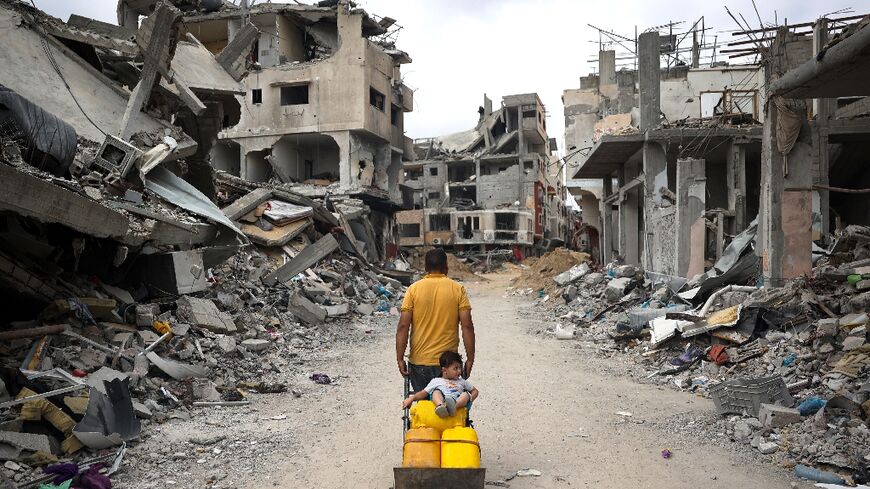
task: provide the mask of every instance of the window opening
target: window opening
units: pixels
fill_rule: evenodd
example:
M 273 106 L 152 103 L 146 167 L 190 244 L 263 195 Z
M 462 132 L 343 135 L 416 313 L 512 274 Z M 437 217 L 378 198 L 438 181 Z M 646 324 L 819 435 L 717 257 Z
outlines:
M 302 85 L 284 86 L 280 88 L 280 101 L 282 106 L 289 105 L 300 105 L 309 103 L 309 85 L 307 84 Z
M 429 216 L 429 227 L 430 231 L 450 231 L 450 214 L 433 214 Z
M 385 109 L 385 96 L 381 93 L 373 88 L 370 87 L 370 104 L 379 110 L 383 112 Z

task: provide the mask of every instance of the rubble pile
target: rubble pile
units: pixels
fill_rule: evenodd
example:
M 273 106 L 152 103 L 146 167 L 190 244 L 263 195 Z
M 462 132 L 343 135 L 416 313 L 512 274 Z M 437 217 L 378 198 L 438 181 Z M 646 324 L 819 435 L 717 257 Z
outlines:
M 867 483 L 870 463 L 870 347 L 867 333 L 870 323 L 870 234 L 865 227 L 849 226 L 837 239 L 833 248 L 817 261 L 812 277 L 793 281 L 780 288 L 756 287 L 757 266 L 742 267 L 750 273 L 735 273 L 736 263 L 758 263 L 751 245 L 717 263 L 711 270 L 687 283 L 684 279 L 648 272 L 637 267 L 613 263 L 597 271 L 583 265 L 556 269 L 549 297 L 538 293 L 538 307 L 547 309 L 553 318 L 553 326 L 539 332 L 565 339 L 578 339 L 598 345 L 598 351 L 606 355 L 626 355 L 629 373 L 641 382 L 653 382 L 712 398 L 721 417 L 707 428 L 709 432 L 727 433 L 730 438 L 780 463 L 796 468 L 796 472 L 839 478 L 845 482 Z M 540 289 L 512 288 L 512 294 L 531 295 Z
M 518 289 L 532 289 L 536 291 L 543 290 L 547 293 L 555 292 L 558 286 L 552 279 L 557 275 L 576 265 L 591 261 L 589 254 L 569 250 L 564 248 L 558 248 L 537 258 L 530 258 L 523 263 L 529 267 L 511 282 L 512 286 Z
M 386 258 L 382 229 L 373 228 L 372 208 L 352 196 L 320 193 L 308 198 L 296 185 L 249 182 L 211 170 L 206 156 L 219 126 L 211 125 L 201 101 L 236 83 L 198 42 L 171 40 L 169 25 L 182 14 L 163 1 L 141 25 L 142 39 L 163 43 L 163 56 L 191 56 L 215 72 L 193 78 L 183 62 L 166 71 L 169 60 L 140 55 L 143 47 L 126 37 L 99 36 L 67 25 L 23 4 L 3 3 L 3 15 L 24 18 L 17 36 L 43 36 L 50 47 L 60 43 L 44 31 L 90 45 L 111 76 L 70 82 L 100 91 L 113 114 L 125 114 L 126 94 L 119 84 L 123 78 L 133 90 L 140 75 L 171 73 L 150 100 L 132 94 L 121 128 L 123 138 L 105 133 L 97 124 L 103 114 L 69 123 L 11 89 L 0 88 L 0 286 L 7 306 L 0 333 L 0 486 L 36 487 L 41 484 L 98 481 L 87 487 L 111 487 L 111 478 L 138 470 L 136 447 L 152 427 L 174 418 L 190 419 L 200 409 L 256 404 L 258 396 L 289 391 L 287 371 L 305 364 L 307 356 L 357 332 L 370 332 L 379 318 L 395 314 L 413 274 Z M 68 52 L 55 48 L 70 77 L 77 73 Z M 317 373 L 312 382 L 329 382 L 328 376 Z

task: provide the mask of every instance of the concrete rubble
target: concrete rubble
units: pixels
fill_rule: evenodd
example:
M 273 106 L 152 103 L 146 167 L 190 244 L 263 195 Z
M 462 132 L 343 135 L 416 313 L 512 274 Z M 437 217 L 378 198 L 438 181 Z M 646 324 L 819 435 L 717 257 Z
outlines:
M 156 426 L 216 406 L 241 406 L 257 402 L 258 396 L 287 391 L 287 385 L 273 380 L 282 371 L 303 365 L 307 354 L 347 335 L 348 325 L 370 331 L 374 321 L 394 315 L 415 272 L 397 269 L 385 246 L 390 238 L 389 199 L 386 190 L 354 192 L 291 179 L 251 180 L 212 169 L 210 154 L 221 128 L 237 122 L 257 28 L 250 26 L 217 54 L 180 24 L 182 16 L 193 22 L 207 13 L 180 2 L 135 2 L 140 13 L 121 0 L 122 20 L 136 19 L 124 28 L 73 15 L 67 24 L 21 2 L 1 1 L 0 24 L 19 27 L 0 29 L 5 56 L 19 56 L 38 46 L 30 60 L 0 74 L 0 122 L 0 283 L 8 309 L 0 326 L 0 459 L 6 462 L 4 475 L 22 487 L 47 481 L 40 468 L 60 462 L 110 462 L 130 450 Z M 330 7 L 288 6 L 286 14 L 345 23 L 362 20 L 363 36 L 374 36 L 386 31 L 363 12 L 340 2 Z M 322 62 L 331 55 L 329 34 L 320 28 L 310 62 Z M 267 18 L 284 7 L 258 6 Z M 48 88 L 58 78 L 70 88 Z M 407 56 L 393 48 L 388 58 Z M 294 358 L 292 368 L 281 357 Z
M 571 282 L 564 281 L 577 266 L 565 262 L 549 272 L 550 288 L 511 287 L 510 294 L 536 297 L 533 316 L 549 315 L 549 325 L 532 331 L 562 339 L 561 332 L 573 326 L 576 340 L 603 355 L 624 356 L 627 372 L 639 381 L 656 383 L 714 399 L 719 418 L 707 418 L 702 425 L 711 433 L 724 430 L 734 440 L 782 464 L 802 464 L 836 472 L 857 482 L 866 481 L 870 442 L 870 349 L 866 328 L 870 327 L 870 295 L 857 287 L 870 262 L 870 249 L 862 229 L 845 229 L 831 254 L 818 260 L 811 276 L 774 288 L 738 287 L 701 274 L 691 281 L 644 271 L 638 267 L 612 263 Z M 739 280 L 755 284 L 758 279 L 750 274 Z M 704 286 L 713 280 L 723 292 Z M 546 254 L 532 266 L 544 261 L 554 263 Z M 671 326 L 667 335 L 656 329 L 663 326 Z

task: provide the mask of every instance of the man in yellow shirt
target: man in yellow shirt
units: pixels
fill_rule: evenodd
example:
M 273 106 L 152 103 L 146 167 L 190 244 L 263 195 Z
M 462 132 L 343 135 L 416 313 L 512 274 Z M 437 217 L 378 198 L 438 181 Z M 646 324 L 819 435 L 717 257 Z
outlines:
M 425 255 L 425 276 L 407 289 L 402 306 L 396 336 L 396 352 L 399 371 L 404 376 L 409 376 L 413 391 L 423 390 L 433 378 L 442 376 L 438 358 L 446 351 L 458 352 L 460 324 L 466 356 L 463 375 L 466 379 L 470 377 L 475 357 L 475 336 L 470 304 L 464 287 L 446 276 L 448 271 L 447 256 L 443 249 L 433 249 Z M 410 339 L 409 363 L 405 361 L 404 355 Z

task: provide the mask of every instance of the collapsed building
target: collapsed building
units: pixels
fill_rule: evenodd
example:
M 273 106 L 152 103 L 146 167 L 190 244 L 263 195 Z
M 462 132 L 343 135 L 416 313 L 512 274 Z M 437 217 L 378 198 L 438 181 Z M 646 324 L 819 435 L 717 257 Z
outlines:
M 755 44 L 751 49 L 741 48 L 735 56 L 759 54 L 761 63 L 731 66 L 721 61 L 701 66 L 696 22 L 690 63 L 675 63 L 675 37 L 650 30 L 637 38 L 636 69 L 616 70 L 618 58 L 612 49 L 598 53 L 599 73 L 581 79 L 581 88 L 564 91 L 566 148 L 578 148 L 570 161 L 575 181 L 568 186 L 580 196 L 585 221 L 596 228 L 602 261 L 617 259 L 665 274 L 691 277 L 703 272 L 722 255 L 731 238 L 757 225 L 760 239 L 754 255 L 768 284 L 777 285 L 810 271 L 813 242 L 828 243 L 835 232 L 849 224 L 867 225 L 868 203 L 858 192 L 869 176 L 857 157 L 866 144 L 865 89 L 856 79 L 863 69 L 861 54 L 866 30 L 861 15 L 747 32 L 745 36 L 764 35 L 758 42 L 738 40 L 734 45 Z M 800 74 L 812 88 L 783 85 Z M 823 85 L 809 74 L 826 80 L 843 73 L 839 83 Z M 832 53 L 845 53 L 842 57 L 827 57 Z
M 405 206 L 414 209 L 397 212 L 395 217 L 399 227 L 399 245 L 410 247 L 440 245 L 463 251 L 480 251 L 516 247 L 525 252 L 547 249 L 563 244 L 566 232 L 566 212 L 561 178 L 562 166 L 560 160 L 552 155 L 556 141 L 547 136 L 545 108 L 536 93 L 504 96 L 500 108 L 493 110 L 491 100 L 485 97 L 478 124 L 471 130 L 439 137 L 414 140 L 418 159 L 404 164 L 404 182 L 401 186 Z
M 263 5 L 238 18 L 238 7 L 207 2 L 120 1 L 118 26 L 72 14 L 66 23 L 18 0 L 1 0 L 0 5 L 0 63 L 11 68 L 0 71 L 0 285 L 6 306 L 0 333 L 0 457 L 18 482 L 31 475 L 33 486 L 48 481 L 33 470 L 63 459 L 91 463 L 115 460 L 115 472 L 129 442 L 141 434 L 140 418 L 166 421 L 169 411 L 199 406 L 246 405 L 245 392 L 279 392 L 260 375 L 261 354 L 285 346 L 304 349 L 330 334 L 322 324 L 393 312 L 414 273 L 383 268 L 388 243 L 395 244 L 391 214 L 401 199 L 387 190 L 397 187 L 405 145 L 401 113 L 412 105 L 411 92 L 398 82 L 398 65 L 408 59 L 383 38 L 378 46 L 362 35 L 387 34 L 391 19 L 374 20 L 343 2 L 324 7 Z M 314 103 L 321 94 L 337 103 L 328 109 L 304 103 L 280 104 L 284 86 L 297 87 L 307 75 Z M 273 128 L 253 116 L 252 93 L 259 92 L 276 116 Z M 220 40 L 214 30 L 239 20 L 235 35 Z M 278 29 L 283 44 L 267 46 L 271 28 Z M 334 146 L 318 153 L 319 138 L 329 138 Z M 113 452 L 87 461 L 83 457 L 111 447 Z M 258 160 L 249 155 L 265 148 L 274 153 Z M 304 60 L 282 58 L 288 51 L 302 52 Z M 235 167 L 225 154 L 236 143 Z M 224 136 L 239 130 L 239 141 Z

